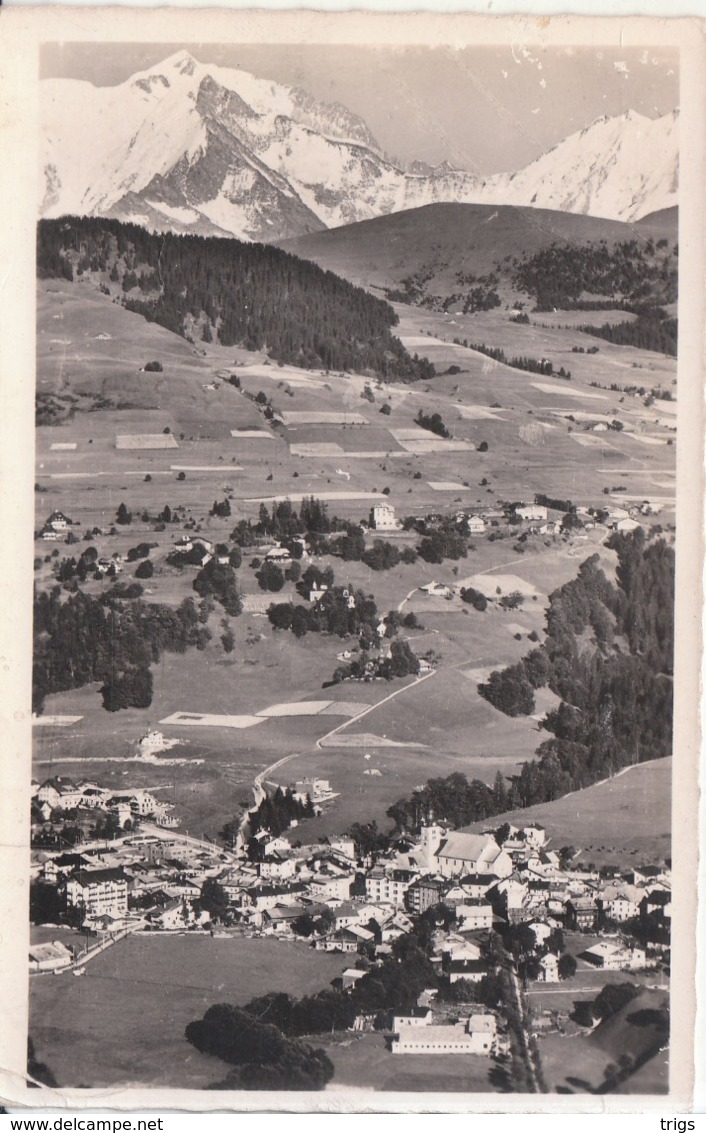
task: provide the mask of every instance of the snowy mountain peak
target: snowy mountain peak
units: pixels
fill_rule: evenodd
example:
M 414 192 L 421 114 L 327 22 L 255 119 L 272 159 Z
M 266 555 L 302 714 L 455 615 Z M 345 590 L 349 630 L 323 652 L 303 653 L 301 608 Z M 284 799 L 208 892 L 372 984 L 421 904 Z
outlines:
M 342 105 L 319 102 L 305 91 L 237 69 L 199 62 L 184 48 L 115 87 L 93 87 L 90 83 L 65 79 L 44 80 L 42 101 L 45 192 L 42 215 L 108 215 L 141 223 L 153 229 L 229 234 L 268 242 L 437 202 L 508 204 L 542 207 L 630 221 L 676 203 L 678 113 L 653 120 L 628 109 L 621 117 L 603 117 L 562 141 L 520 171 L 480 178 L 444 162 L 436 167 L 413 161 L 406 171 L 385 158 L 365 122 Z

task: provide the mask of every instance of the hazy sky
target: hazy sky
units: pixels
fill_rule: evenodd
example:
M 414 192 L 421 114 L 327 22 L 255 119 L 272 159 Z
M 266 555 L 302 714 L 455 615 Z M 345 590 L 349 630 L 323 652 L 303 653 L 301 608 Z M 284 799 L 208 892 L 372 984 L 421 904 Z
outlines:
M 484 174 L 520 168 L 569 134 L 584 127 L 603 114 L 618 115 L 630 108 L 654 118 L 678 107 L 678 53 L 675 49 L 637 48 L 532 48 L 523 47 L 409 48 L 304 45 L 130 44 L 63 43 L 45 45 L 42 50 L 42 77 L 77 77 L 101 85 L 115 85 L 185 47 L 201 62 L 241 68 L 258 76 L 302 87 L 320 101 L 340 102 L 364 119 L 385 152 L 405 163 L 417 158 L 436 164 L 446 159 L 456 167 Z

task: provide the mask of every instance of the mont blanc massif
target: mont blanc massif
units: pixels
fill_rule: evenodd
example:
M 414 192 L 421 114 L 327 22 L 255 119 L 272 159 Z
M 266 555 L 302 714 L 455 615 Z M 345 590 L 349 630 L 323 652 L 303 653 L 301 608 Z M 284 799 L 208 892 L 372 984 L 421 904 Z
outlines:
M 365 123 L 340 105 L 320 104 L 304 92 L 241 71 L 200 64 L 182 51 L 158 66 L 114 87 L 97 87 L 79 80 L 55 79 L 43 82 L 46 191 L 41 213 L 48 218 L 67 214 L 109 216 L 160 229 L 271 242 L 439 202 L 526 206 L 631 221 L 677 204 L 678 113 L 653 120 L 630 111 L 618 118 L 605 117 L 566 139 L 520 171 L 481 178 L 444 164 L 432 169 L 418 162 L 406 171 L 384 157 Z

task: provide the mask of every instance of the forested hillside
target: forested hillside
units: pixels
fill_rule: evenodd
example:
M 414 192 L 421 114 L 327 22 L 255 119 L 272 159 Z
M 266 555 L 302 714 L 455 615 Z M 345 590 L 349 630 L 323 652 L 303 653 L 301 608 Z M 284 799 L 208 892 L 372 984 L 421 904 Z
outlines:
M 545 716 L 543 727 L 552 734 L 508 785 L 500 774 L 491 788 L 479 779 L 469 782 L 458 773 L 446 779 L 433 779 L 387 811 L 399 828 L 416 828 L 426 814 L 448 819 L 455 825 L 462 825 L 510 810 L 547 802 L 602 780 L 631 764 L 671 755 L 672 725 L 674 617 L 674 551 L 662 540 L 646 543 L 642 530 L 629 535 L 614 534 L 608 544 L 618 553 L 617 587 L 606 578 L 595 554 L 583 562 L 577 578 L 551 594 L 545 642 L 513 666 L 493 672 L 479 691 L 494 706 L 512 717 L 535 712 L 535 690 L 547 686 L 562 700 L 557 709 Z
M 609 246 L 605 241 L 561 244 L 555 243 L 529 256 L 525 255 L 512 262 L 513 285 L 536 299 L 538 310 L 582 308 L 600 308 L 602 300 L 611 300 L 611 306 L 623 304 L 628 310 L 633 305 L 652 306 L 671 303 L 677 299 L 678 267 L 678 248 L 676 244 L 670 249 L 666 237 L 655 242 L 650 238 L 644 245 L 633 239 Z M 580 298 L 588 294 L 592 299 Z
M 391 330 L 398 318 L 390 305 L 311 263 L 270 246 L 244 243 L 237 240 L 150 233 L 136 225 L 105 219 L 71 217 L 39 222 L 37 248 L 39 278 L 89 279 L 125 306 L 173 332 L 194 340 L 219 341 L 223 346 L 241 345 L 250 350 L 264 350 L 275 360 L 299 366 L 376 372 L 394 380 L 409 381 L 433 376 L 433 367 L 424 359 L 411 358 Z

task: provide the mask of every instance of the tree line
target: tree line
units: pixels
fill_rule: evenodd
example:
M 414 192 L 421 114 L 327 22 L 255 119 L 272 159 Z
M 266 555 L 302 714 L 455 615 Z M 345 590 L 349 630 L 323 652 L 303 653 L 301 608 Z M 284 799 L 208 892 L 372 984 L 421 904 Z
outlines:
M 391 305 L 314 264 L 271 246 L 211 237 L 184 236 L 167 233 L 152 234 L 136 225 L 93 217 L 68 217 L 38 222 L 37 263 L 39 278 L 70 278 L 90 272 L 107 289 L 112 282 L 124 307 L 184 337 L 199 327 L 203 340 L 228 346 L 239 344 L 252 351 L 265 349 L 273 360 L 297 366 L 375 372 L 397 382 L 431 378 L 435 370 L 427 360 L 410 356 L 392 330 L 399 320 Z
M 176 608 L 161 604 L 150 604 L 138 599 L 126 603 L 119 599 L 107 601 L 78 592 L 66 597 L 58 585 L 49 592 L 38 593 L 34 600 L 33 711 L 41 714 L 46 696 L 101 681 L 104 707 L 112 711 L 128 706 L 147 707 L 151 701 L 153 679 L 148 666 L 158 661 L 164 652 L 184 653 L 189 647 L 204 648 L 211 635 L 200 619 L 194 600 L 188 597 Z
M 649 240 L 642 246 L 635 238 L 608 246 L 607 242 L 553 244 L 519 260 L 513 261 L 512 285 L 536 298 L 537 310 L 565 309 L 580 302 L 583 293 L 618 300 L 628 307 L 641 304 L 656 305 L 674 302 L 677 298 L 678 270 L 677 248 L 670 249 L 663 244 L 658 248 Z
M 560 698 L 560 705 L 546 716 L 542 725 L 552 735 L 507 783 L 498 775 L 492 787 L 457 773 L 444 779 L 433 779 L 387 810 L 399 829 L 414 830 L 431 818 L 446 819 L 456 827 L 509 811 L 549 801 L 613 775 L 626 766 L 671 754 L 672 726 L 674 619 L 674 551 L 662 539 L 647 542 L 641 528 L 629 534 L 613 533 L 607 545 L 617 552 L 616 584 L 611 583 L 600 568 L 597 554 L 583 562 L 577 578 L 551 593 L 545 641 L 516 664 L 492 673 L 478 691 L 495 707 L 511 716 L 531 714 L 535 708 L 535 690 L 546 685 Z

